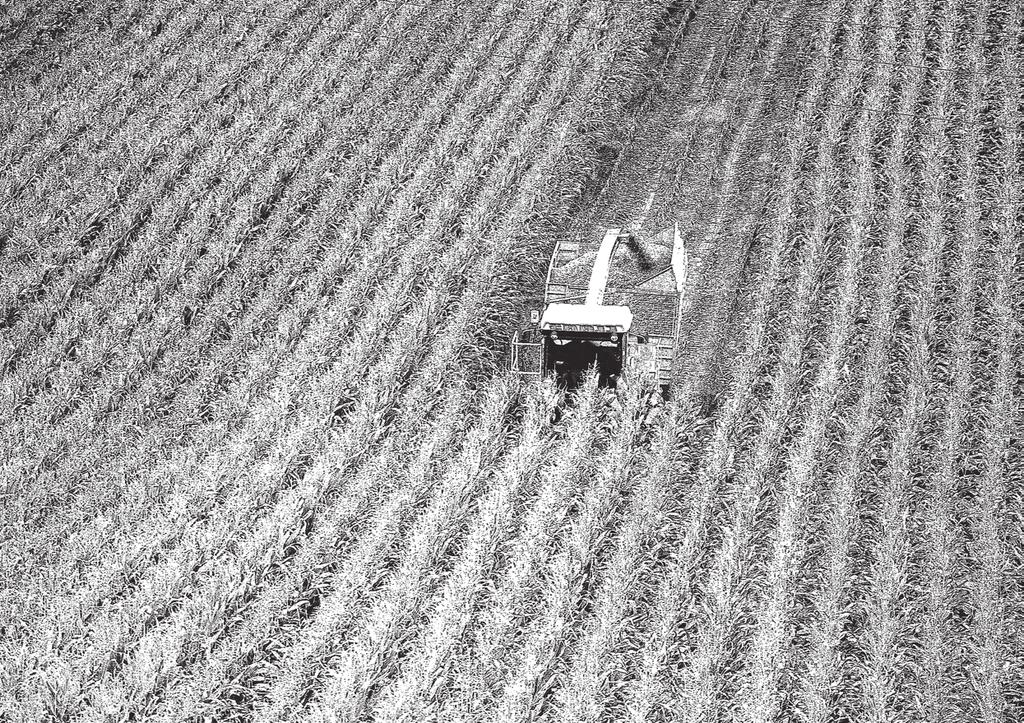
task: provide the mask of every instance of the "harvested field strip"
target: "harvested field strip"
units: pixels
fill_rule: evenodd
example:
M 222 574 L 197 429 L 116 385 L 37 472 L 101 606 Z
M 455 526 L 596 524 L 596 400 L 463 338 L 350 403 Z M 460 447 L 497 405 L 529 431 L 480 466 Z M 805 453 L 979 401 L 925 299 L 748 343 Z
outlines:
M 734 265 L 743 254 L 743 240 L 717 249 L 712 240 L 728 235 L 741 239 L 751 236 L 749 226 L 753 210 L 761 199 L 749 200 L 744 197 L 756 192 L 745 172 L 749 165 L 749 157 L 756 152 L 764 135 L 772 132 L 765 118 L 778 111 L 772 104 L 788 103 L 783 89 L 765 79 L 777 74 L 781 77 L 798 42 L 791 37 L 789 24 L 779 22 L 779 17 L 789 5 L 748 8 L 754 26 L 750 38 L 744 41 L 749 51 L 732 61 L 735 67 L 729 68 L 724 57 L 718 60 L 715 74 L 708 74 L 718 55 L 709 60 L 710 66 L 695 85 L 704 95 L 700 110 L 675 162 L 674 177 L 663 192 L 678 205 L 689 204 L 683 181 L 685 175 L 693 176 L 700 169 L 698 186 L 716 189 L 712 200 L 705 199 L 700 210 L 690 211 L 684 222 L 695 231 L 700 230 L 700 242 L 696 249 L 698 275 L 704 274 L 716 264 Z M 682 376 L 680 397 L 693 400 L 707 394 L 718 371 L 720 349 L 711 349 L 709 354 L 695 347 L 689 367 L 692 373 Z M 735 293 L 735 280 L 724 278 L 711 287 L 710 295 L 686 300 L 691 309 L 709 304 L 711 324 L 724 323 L 731 310 L 731 294 Z M 716 111 L 723 115 L 709 139 L 699 137 L 710 132 L 704 125 L 706 115 Z M 725 89 L 731 86 L 742 88 L 753 86 L 753 92 L 745 96 L 727 93 Z M 707 229 L 701 228 L 696 218 L 707 218 Z M 730 37 L 737 32 L 735 25 L 730 31 Z
M 795 222 L 794 208 L 798 169 L 803 160 L 805 133 L 810 133 L 810 119 L 819 96 L 823 92 L 830 60 L 831 31 L 822 34 L 822 47 L 813 66 L 813 81 L 803 100 L 795 122 L 795 131 L 790 143 L 786 169 L 781 181 L 784 190 L 778 205 L 769 241 L 768 258 L 758 284 L 757 303 L 748 326 L 748 344 L 740 361 L 733 388 L 721 413 L 695 485 L 694 500 L 689 508 L 672 565 L 658 589 L 650 633 L 646 640 L 640 662 L 642 671 L 627 695 L 627 707 L 631 720 L 645 720 L 659 707 L 668 703 L 662 672 L 676 637 L 675 629 L 692 593 L 701 538 L 706 532 L 718 490 L 731 469 L 733 453 L 731 449 L 737 425 L 746 413 L 750 390 L 760 359 L 761 347 L 775 297 L 773 291 L 788 251 L 791 224 Z

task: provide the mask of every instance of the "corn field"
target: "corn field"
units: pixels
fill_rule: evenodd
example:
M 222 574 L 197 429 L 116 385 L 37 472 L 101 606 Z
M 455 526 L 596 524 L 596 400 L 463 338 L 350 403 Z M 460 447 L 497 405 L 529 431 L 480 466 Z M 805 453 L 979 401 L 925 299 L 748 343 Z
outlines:
M 1024 719 L 1024 261 L 1021 244 L 1024 215 L 1024 7 L 1012 0 L 160 0 L 20 0 L 0 9 L 0 721 L 744 721 L 1014 721 Z M 589 379 L 573 393 L 508 372 L 508 342 L 527 299 L 538 293 L 556 239 L 622 226 L 654 231 L 678 222 L 690 257 L 670 400 L 628 377 L 613 391 Z

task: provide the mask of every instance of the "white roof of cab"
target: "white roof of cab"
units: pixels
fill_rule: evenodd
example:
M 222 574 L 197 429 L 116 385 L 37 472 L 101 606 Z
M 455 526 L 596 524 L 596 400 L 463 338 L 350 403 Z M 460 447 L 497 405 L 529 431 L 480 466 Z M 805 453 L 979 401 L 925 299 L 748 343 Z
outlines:
M 610 327 L 614 328 L 615 333 L 627 333 L 632 323 L 632 313 L 628 306 L 613 305 L 552 303 L 546 307 L 541 320 L 541 330 L 551 330 L 553 324 L 559 326 L 572 325 Z

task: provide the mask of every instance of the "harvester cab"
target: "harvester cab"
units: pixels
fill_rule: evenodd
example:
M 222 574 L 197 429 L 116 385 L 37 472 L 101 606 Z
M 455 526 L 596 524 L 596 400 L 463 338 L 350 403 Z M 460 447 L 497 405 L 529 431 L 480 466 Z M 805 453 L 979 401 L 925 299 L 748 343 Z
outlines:
M 530 316 L 512 338 L 512 368 L 523 375 L 537 377 L 553 374 L 561 386 L 572 389 L 590 367 L 596 367 L 600 385 L 614 387 L 626 368 L 634 375 L 652 377 L 666 397 L 671 386 L 687 261 L 685 247 L 676 226 L 644 239 L 616 228 L 607 230 L 599 244 L 587 244 L 576 239 L 557 242 L 549 264 L 542 307 L 528 309 Z

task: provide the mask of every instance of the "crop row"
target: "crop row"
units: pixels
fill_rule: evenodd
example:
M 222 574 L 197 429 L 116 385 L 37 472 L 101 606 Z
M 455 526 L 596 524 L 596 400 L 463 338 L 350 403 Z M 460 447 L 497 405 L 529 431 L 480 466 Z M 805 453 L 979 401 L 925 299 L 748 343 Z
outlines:
M 118 432 L 116 427 L 113 428 L 113 433 L 107 442 L 101 437 L 97 439 L 98 444 L 97 451 L 102 451 L 103 443 L 106 442 L 108 446 L 108 453 L 110 444 L 116 444 L 117 436 L 135 427 L 144 422 L 144 416 L 147 411 L 145 407 L 141 409 L 129 404 L 128 411 L 135 414 L 134 418 L 128 416 L 126 427 L 119 428 L 124 431 Z M 190 349 L 187 345 L 180 352 L 176 351 L 175 353 L 181 361 L 178 364 L 184 363 L 194 355 L 198 351 L 193 347 Z M 107 405 L 100 404 L 98 409 L 94 406 L 82 412 L 91 411 L 95 414 L 102 413 L 104 409 L 107 409 Z M 66 527 L 62 527 L 53 529 L 59 539 Z M 95 513 L 96 507 L 94 503 L 90 503 L 86 510 L 86 515 L 90 509 Z M 100 494 L 110 494 L 110 490 L 101 488 L 96 491 Z M 230 283 L 226 285 L 228 291 L 232 290 L 232 284 Z M 144 386 L 141 391 L 148 391 Z M 233 283 L 237 283 L 237 280 L 232 280 Z M 128 518 L 124 522 L 129 523 Z M 147 501 L 151 504 L 152 500 Z M 116 377 L 113 381 L 116 383 Z M 234 290 L 238 290 L 236 286 Z
M 302 243 L 297 244 L 298 257 L 302 256 L 302 250 L 312 244 L 316 248 L 323 248 L 323 239 L 317 237 L 317 230 L 323 231 L 326 230 L 323 221 L 324 216 L 318 214 L 320 222 L 314 226 L 311 232 L 305 234 L 301 237 Z M 278 270 L 278 282 L 281 282 L 280 274 L 285 274 L 296 271 L 296 267 L 293 264 L 297 261 L 297 256 L 289 256 L 291 263 L 284 268 Z M 330 201 L 343 202 L 344 197 L 332 196 L 327 199 L 325 204 L 329 205 Z M 294 279 L 289 279 L 286 277 L 282 280 L 288 283 L 290 288 L 294 288 L 295 283 Z M 325 278 L 321 276 L 317 276 L 312 280 L 322 283 Z M 217 297 L 212 300 L 219 306 L 224 302 L 218 302 Z M 324 214 L 328 211 L 322 208 L 320 213 Z M 311 283 L 310 287 L 315 288 L 317 283 Z M 332 269 L 337 273 L 337 267 L 333 265 Z M 197 309 L 195 313 L 200 314 L 202 311 Z M 243 268 L 239 270 L 243 272 L 248 269 Z M 288 222 L 279 218 L 277 221 Z M 327 279 L 333 278 L 330 274 Z M 251 269 L 248 273 L 254 273 Z M 185 350 L 189 349 L 186 345 Z M 101 405 L 100 409 L 105 408 Z
M 311 345 L 312 349 L 306 351 L 299 349 L 303 356 L 311 356 L 309 351 L 319 348 L 330 349 L 330 345 L 322 343 L 329 340 L 323 336 L 330 333 L 332 329 L 337 327 L 340 319 L 321 315 L 321 323 L 310 329 Z M 363 337 L 351 340 L 345 350 L 348 360 L 354 360 L 367 353 L 372 346 L 369 335 L 374 332 L 370 329 Z M 311 368 L 311 363 L 304 363 L 296 369 L 301 373 L 298 377 L 278 379 L 278 386 L 295 390 L 289 393 L 297 397 L 297 391 L 303 387 L 302 372 Z M 268 425 L 264 424 L 254 425 L 253 428 L 259 429 L 264 438 L 272 439 L 275 433 L 279 433 L 282 423 L 289 421 L 286 417 Z M 350 313 L 351 308 L 350 304 L 341 304 L 335 307 L 342 314 Z M 362 367 L 360 363 L 352 361 L 352 363 L 343 365 L 341 369 L 354 369 Z M 395 297 L 383 297 L 382 303 L 395 303 Z M 272 397 L 277 395 L 271 390 Z M 318 424 L 322 418 L 318 415 Z
M 915 271 L 918 291 L 910 309 L 910 332 L 896 342 L 905 346 L 906 379 L 895 420 L 877 519 L 878 531 L 871 554 L 864 637 L 865 668 L 861 693 L 864 719 L 874 721 L 887 720 L 908 702 L 899 698 L 909 669 L 908 648 L 900 640 L 912 623 L 906 602 L 911 546 L 909 513 L 912 502 L 916 443 L 921 432 L 933 368 L 931 350 L 944 242 L 944 218 L 950 147 L 947 112 L 952 99 L 952 78 L 947 74 L 937 75 L 930 96 L 930 120 L 920 144 L 924 162 L 922 171 L 923 245 Z M 948 32 L 941 37 L 939 64 L 949 68 L 954 61 L 955 46 Z M 949 31 L 955 27 L 955 11 L 944 14 L 942 28 Z
M 187 161 L 173 169 L 189 176 L 181 185 L 159 165 L 151 169 L 144 163 L 134 169 L 141 181 L 157 182 L 157 194 L 139 206 L 121 214 L 128 228 L 105 222 L 92 251 L 66 279 L 49 281 L 50 299 L 18 325 L 22 332 L 14 340 L 8 367 L 27 351 L 20 346 L 45 334 L 67 305 L 104 278 L 106 270 L 119 260 L 118 271 L 129 274 L 94 292 L 94 303 L 111 313 L 108 299 L 116 309 L 117 289 L 133 288 L 142 274 L 162 276 L 169 269 L 176 275 L 160 279 L 168 294 L 195 262 L 193 255 L 204 252 L 205 245 L 193 237 L 246 218 L 244 210 L 231 206 L 269 164 L 267 150 L 280 144 L 282 157 L 302 158 L 317 126 L 323 122 L 319 114 L 309 114 L 309 123 L 297 124 L 300 110 L 327 97 L 346 109 L 346 90 L 363 85 L 363 76 L 374 68 L 369 57 L 340 80 L 323 72 L 331 64 L 312 60 L 340 36 L 350 40 L 339 52 L 343 62 L 362 48 L 347 31 L 350 19 L 342 15 L 340 25 L 320 24 L 306 29 L 318 33 L 310 53 L 298 56 L 301 62 L 287 64 L 292 46 L 282 42 L 273 53 L 267 53 L 267 77 L 254 72 L 246 86 L 230 96 L 234 103 L 226 103 L 221 114 L 212 113 L 191 125 L 191 143 L 177 139 L 173 150 Z M 340 97 L 331 97 L 330 90 L 338 88 Z M 292 146 L 282 140 L 296 135 Z M 257 203 L 257 215 L 266 211 Z M 230 233 L 221 234 L 230 241 Z
M 564 535 L 564 542 L 551 561 L 536 593 L 537 613 L 526 624 L 496 705 L 497 720 L 516 721 L 550 712 L 547 704 L 561 676 L 563 651 L 572 648 L 581 619 L 580 610 L 584 607 L 598 566 L 599 554 L 619 514 L 619 509 L 629 497 L 636 483 L 635 462 L 643 446 L 640 434 L 644 413 L 644 389 L 636 382 L 622 392 L 614 428 L 604 435 L 610 439 L 601 464 L 583 493 L 576 514 Z
M 448 274 L 452 271 L 454 271 L 459 267 L 457 266 L 453 267 L 449 266 L 448 268 L 452 270 L 450 271 L 444 271 L 446 272 L 443 273 Z M 458 255 L 456 255 L 452 257 L 452 261 L 457 263 L 458 261 Z M 536 119 L 538 123 L 542 121 L 543 119 L 543 115 Z M 408 324 L 403 324 L 403 329 L 407 329 L 408 331 L 409 327 Z M 387 305 L 393 304 L 395 302 L 389 299 L 387 303 Z M 351 370 L 353 367 L 346 364 L 342 366 L 346 367 Z M 430 307 L 425 305 L 424 309 L 429 311 Z M 493 198 L 500 198 L 500 194 L 492 197 Z M 416 266 L 410 267 L 410 271 L 414 270 Z M 384 310 L 383 309 L 387 308 L 387 306 L 381 307 L 382 312 Z M 557 98 L 557 94 L 555 94 L 553 98 Z M 385 365 L 386 367 L 390 367 L 392 365 Z M 405 276 L 408 276 L 408 272 L 406 272 Z M 479 229 L 485 231 L 486 231 L 485 227 L 484 229 Z M 414 314 L 413 320 L 415 320 L 415 316 Z M 388 312 L 389 317 L 390 316 L 390 312 Z M 441 267 L 444 268 L 445 264 Z M 356 357 L 349 357 L 352 358 L 358 358 Z M 485 217 L 481 217 L 481 219 L 483 218 Z M 408 332 L 407 330 L 406 335 Z M 395 317 L 390 317 L 393 318 Z
M 173 390 L 188 381 L 187 365 L 202 352 L 203 336 L 196 336 L 205 328 L 206 339 L 225 322 L 234 327 L 235 318 L 224 319 L 224 311 L 244 310 L 252 324 L 252 312 L 246 307 L 253 302 L 246 300 L 263 292 L 262 267 L 272 262 L 275 248 L 279 253 L 295 214 L 301 212 L 302 203 L 286 195 L 280 204 L 282 211 L 271 216 L 268 233 L 259 235 L 259 246 L 269 245 L 268 249 L 251 258 L 243 253 L 230 275 L 210 297 L 207 306 L 223 310 L 221 314 L 211 314 L 191 295 L 172 297 L 166 303 L 173 302 L 170 307 L 156 314 L 155 318 L 144 323 L 136 334 L 136 343 L 146 349 L 157 343 L 167 348 L 162 357 L 160 379 L 171 380 L 172 387 L 150 388 L 139 375 L 147 372 L 146 367 L 139 367 L 139 371 L 106 369 L 107 383 L 79 413 L 67 419 L 65 427 L 71 429 L 97 424 L 113 411 L 111 402 L 121 398 L 117 405 L 136 412 L 135 418 L 128 416 L 127 425 L 140 424 L 139 414 L 146 414 L 151 403 L 142 405 L 142 409 L 131 410 L 131 398 L 123 399 L 134 386 L 144 400 L 162 401 L 173 397 Z M 315 262 L 317 255 L 309 249 L 323 249 L 323 240 L 318 234 L 325 229 L 321 223 L 305 229 L 298 242 L 288 248 L 286 258 L 266 283 L 297 292 L 295 280 L 303 263 Z M 317 217 L 322 219 L 334 203 L 345 204 L 345 197 L 332 193 L 318 206 Z M 181 329 L 181 317 L 190 310 L 194 313 L 190 330 Z M 396 104 L 395 109 L 401 113 L 392 119 L 397 126 L 409 111 Z M 124 433 L 125 426 L 111 425 L 111 438 L 115 439 Z M 266 304 L 257 304 L 254 311 L 267 310 Z M 323 281 L 324 276 L 318 274 L 311 281 Z M 306 175 L 305 179 L 315 183 L 316 177 Z M 133 295 L 130 291 L 124 295 L 130 301 Z M 109 345 L 117 346 L 116 336 Z M 99 442 L 109 444 L 108 440 L 100 438 Z M 316 282 L 306 287 L 316 289 Z M 337 275 L 335 266 L 328 268 Z
M 982 206 L 988 204 L 988 170 L 983 161 L 982 135 L 987 119 L 983 117 L 988 81 L 984 52 L 984 36 L 990 20 L 988 2 L 979 2 L 974 9 L 972 21 L 973 36 L 967 45 L 965 63 L 967 73 L 963 95 L 962 135 L 958 140 L 957 169 L 962 207 L 957 225 L 959 254 L 947 253 L 954 287 L 945 306 L 949 311 L 941 316 L 950 333 L 941 346 L 946 353 L 947 386 L 938 439 L 938 457 L 924 509 L 929 528 L 925 549 L 925 569 L 928 580 L 924 607 L 925 612 L 920 670 L 925 716 L 932 721 L 962 715 L 961 690 L 965 689 L 965 641 L 970 629 L 957 623 L 955 611 L 965 606 L 959 580 L 964 579 L 965 539 L 967 531 L 963 525 L 965 471 L 973 467 L 972 452 L 977 440 L 971 430 L 970 408 L 979 376 L 976 308 L 978 304 L 979 275 L 985 232 Z
M 18 232 L 32 240 L 35 253 L 19 252 L 26 270 L 35 272 L 7 280 L 3 295 L 5 325 L 9 326 L 25 302 L 44 296 L 48 284 L 60 270 L 74 265 L 95 243 L 108 224 L 103 218 L 116 201 L 121 202 L 139 195 L 141 172 L 151 164 L 162 170 L 161 180 L 175 179 L 167 170 L 182 166 L 180 159 L 193 152 L 188 145 L 182 146 L 176 156 L 170 153 L 171 138 L 203 126 L 203 121 L 216 113 L 210 113 L 210 102 L 225 99 L 218 96 L 207 97 L 193 91 L 170 113 L 164 114 L 163 123 L 174 129 L 174 136 L 147 133 L 146 119 L 133 126 L 131 114 L 114 116 L 95 128 L 104 135 L 114 131 L 109 140 L 122 140 L 135 162 L 130 168 L 135 173 L 115 172 L 125 162 L 124 149 L 103 149 L 80 160 L 77 172 L 92 180 L 92 184 L 58 183 L 52 196 L 43 196 L 48 186 L 35 182 L 39 197 L 34 205 L 27 198 L 19 204 L 30 223 Z M 227 28 L 200 7 L 196 13 L 181 13 L 164 38 L 170 44 L 165 50 L 173 50 L 180 45 L 194 40 L 211 46 L 214 35 Z M 120 98 L 126 103 L 139 104 L 148 96 L 124 93 L 123 76 L 117 72 L 105 76 L 105 89 L 93 89 L 84 102 L 75 105 L 57 101 L 66 110 L 83 110 L 95 113 L 102 109 L 104 102 Z M 54 148 L 47 152 L 38 139 L 23 141 L 29 150 L 21 165 L 37 160 L 40 168 L 46 169 L 46 160 L 67 150 L 64 146 L 91 127 L 79 115 L 62 118 L 63 138 L 54 141 Z M 141 53 L 140 68 L 146 68 L 147 61 L 163 63 L 166 73 L 154 78 L 151 91 L 161 89 L 160 80 L 169 85 L 180 62 L 174 52 L 166 56 L 160 55 L 163 43 L 157 42 Z M 12 159 L 10 197 L 18 199 L 33 177 L 31 169 L 15 167 Z M 74 167 L 69 165 L 58 178 L 76 177 Z M 197 62 L 209 62 L 216 54 L 196 54 Z M 251 15 L 236 14 L 233 22 L 254 21 Z M 210 37 L 193 36 L 197 28 L 204 30 Z M 200 76 L 211 81 L 218 76 L 207 73 Z M 104 171 L 101 160 L 115 165 Z M 53 177 L 41 178 L 43 171 L 37 171 L 40 180 L 54 181 Z M 230 65 L 221 72 L 235 69 Z M 194 112 L 201 107 L 208 112 Z M 39 202 L 47 205 L 37 208 Z
M 872 158 L 877 119 L 872 113 L 878 108 L 891 81 L 891 60 L 895 55 L 897 10 L 892 3 L 885 3 L 881 16 L 884 29 L 879 40 L 878 59 L 864 102 L 865 108 L 856 121 L 850 166 L 853 178 L 848 228 L 839 237 L 844 250 L 836 296 L 826 328 L 823 356 L 818 363 L 803 426 L 792 442 L 783 468 L 777 520 L 760 603 L 755 609 L 756 623 L 737 708 L 743 721 L 772 721 L 780 711 L 779 681 L 786 662 L 792 626 L 790 617 L 800 570 L 804 562 L 806 534 L 804 529 L 814 497 L 813 485 L 828 447 L 827 432 L 842 379 L 842 365 L 854 332 L 852 321 L 857 311 L 859 289 L 873 230 L 872 206 L 875 191 Z M 816 198 L 818 218 L 823 220 L 824 197 Z M 825 135 L 831 143 L 838 128 L 826 126 Z M 863 72 L 863 66 L 855 66 L 851 74 L 856 76 Z M 884 299 L 886 288 L 884 280 L 880 287 Z
M 629 618 L 642 609 L 643 591 L 654 584 L 656 569 L 652 562 L 652 551 L 668 542 L 666 533 L 672 511 L 679 502 L 672 496 L 683 488 L 673 484 L 673 478 L 689 470 L 679 468 L 687 461 L 677 455 L 677 445 L 683 437 L 677 427 L 681 421 L 668 416 L 658 424 L 658 438 L 654 441 L 646 464 L 638 466 L 636 487 L 618 531 L 608 564 L 595 590 L 592 616 L 581 624 L 580 642 L 567 667 L 564 680 L 555 700 L 554 711 L 563 721 L 598 722 L 606 713 L 617 709 L 616 688 L 624 682 L 625 672 L 636 662 L 625 652 L 635 633 L 636 621 Z
M 1012 292 L 1018 255 L 1019 211 L 1021 200 L 1020 132 L 1017 122 L 1021 104 L 1018 60 L 1022 8 L 1013 4 L 1008 24 L 1008 37 L 1018 41 L 1007 43 L 1000 52 L 1002 102 L 998 105 L 998 122 L 1004 130 L 997 161 L 1003 173 L 999 187 L 1000 202 L 995 224 L 998 241 L 994 262 L 990 312 L 993 328 L 994 371 L 984 433 L 983 462 L 973 514 L 971 556 L 976 562 L 970 604 L 975 616 L 970 638 L 971 658 L 974 664 L 969 686 L 977 699 L 977 708 L 971 711 L 979 721 L 1003 721 L 1011 711 L 1008 693 L 1012 693 L 1012 681 L 1022 668 L 1020 657 L 1012 658 L 1014 643 L 1012 629 L 1013 609 L 1008 602 L 1007 578 L 1015 573 L 1012 564 L 1014 543 L 1013 523 L 1006 519 L 1013 507 L 1008 452 L 1014 428 L 1019 429 L 1019 417 L 1014 417 L 1014 386 L 1012 375 L 1014 348 L 1019 348 L 1021 329 L 1015 306 L 1019 307 L 1020 294 Z
M 819 722 L 832 719 L 837 706 L 842 706 L 843 664 L 839 646 L 850 611 L 851 544 L 858 531 L 856 506 L 863 477 L 868 471 L 869 446 L 876 430 L 879 407 L 884 397 L 886 376 L 900 291 L 905 249 L 903 244 L 910 215 L 908 200 L 911 175 L 906 166 L 912 130 L 911 119 L 921 97 L 924 73 L 911 66 L 902 80 L 896 123 L 879 182 L 887 181 L 890 185 L 888 205 L 879 214 L 879 222 L 885 231 L 880 254 L 874 273 L 879 277 L 870 322 L 869 338 L 863 359 L 863 390 L 853 401 L 847 433 L 839 451 L 831 487 L 826 497 L 819 566 L 811 599 L 813 614 L 808 633 L 809 652 L 801 674 L 800 705 L 806 720 Z M 919 65 L 922 59 L 925 39 L 923 31 L 912 32 L 906 56 L 910 64 Z M 921 28 L 931 6 L 927 2 L 918 2 L 910 16 L 911 27 Z

